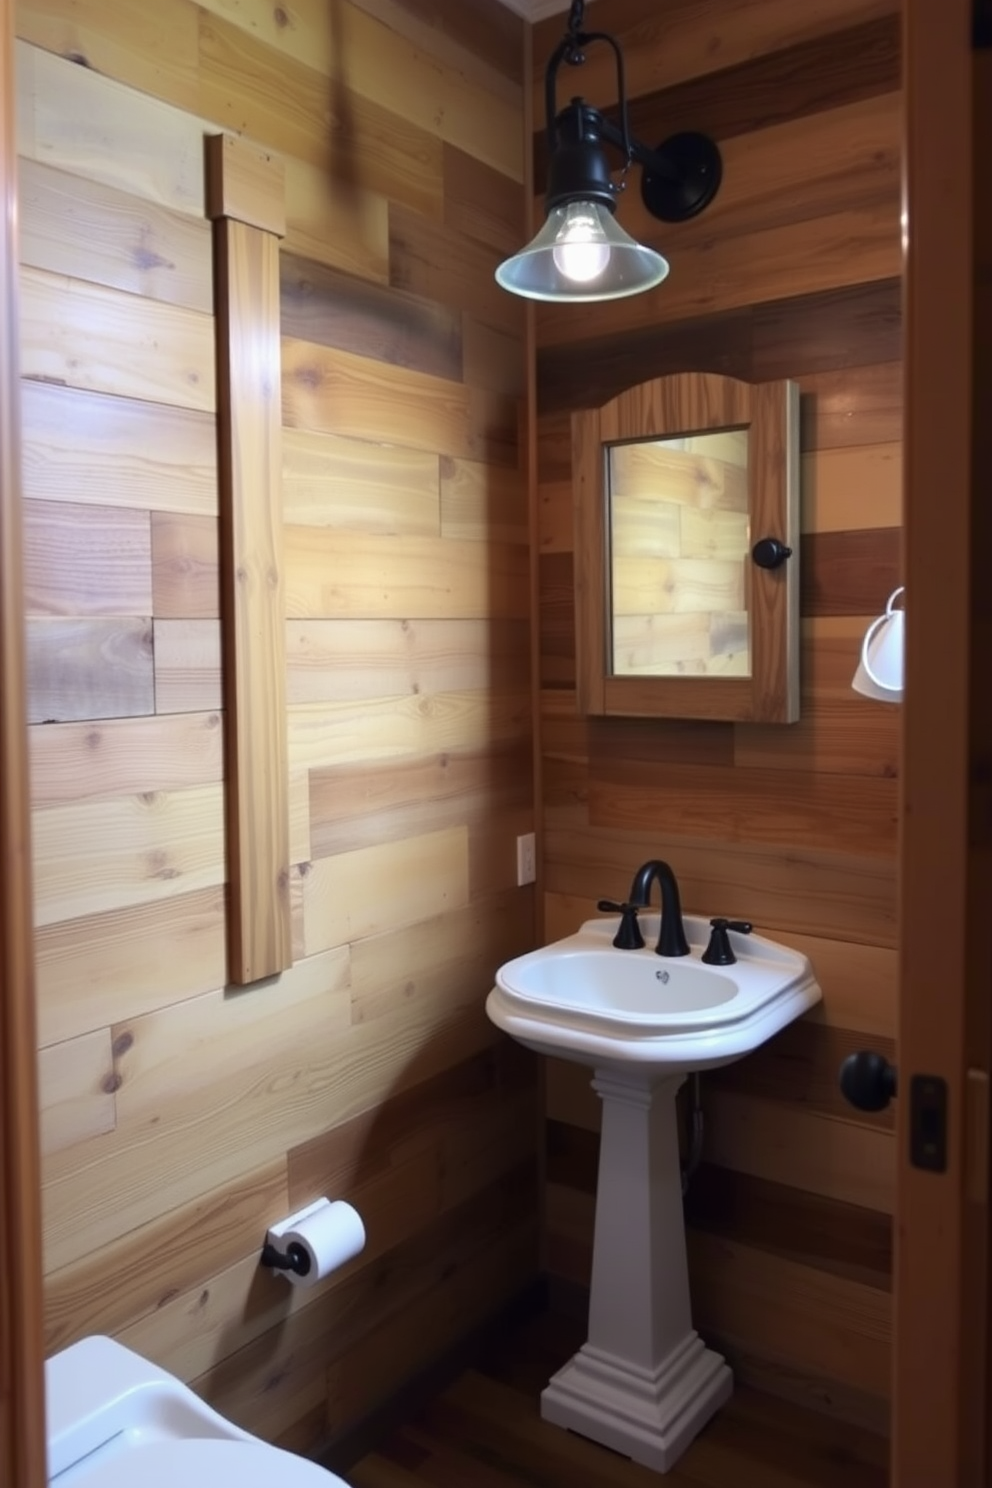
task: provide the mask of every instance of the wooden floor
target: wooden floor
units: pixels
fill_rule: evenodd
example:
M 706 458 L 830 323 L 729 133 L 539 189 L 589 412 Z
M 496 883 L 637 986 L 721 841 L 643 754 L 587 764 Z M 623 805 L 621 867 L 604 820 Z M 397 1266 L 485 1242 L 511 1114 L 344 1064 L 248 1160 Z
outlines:
M 515 1483 L 537 1488 L 658 1488 L 663 1481 L 667 1488 L 884 1488 L 887 1483 L 887 1443 L 880 1437 L 742 1386 L 665 1478 L 610 1451 L 539 1419 L 538 1394 L 550 1375 L 583 1342 L 582 1326 L 567 1318 L 546 1314 L 520 1327 L 511 1338 L 490 1349 L 475 1368 L 466 1371 L 344 1475 L 355 1488 L 503 1488 Z

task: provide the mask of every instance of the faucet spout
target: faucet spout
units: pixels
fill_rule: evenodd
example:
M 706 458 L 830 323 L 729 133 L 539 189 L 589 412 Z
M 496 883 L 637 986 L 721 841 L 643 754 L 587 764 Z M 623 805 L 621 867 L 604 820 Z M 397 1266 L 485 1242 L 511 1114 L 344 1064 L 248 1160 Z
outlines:
M 652 885 L 655 880 L 659 882 L 661 897 L 661 921 L 656 953 L 668 957 L 687 956 L 690 952 L 683 924 L 679 889 L 674 871 L 666 862 L 659 860 L 649 860 L 638 869 L 633 878 L 630 893 L 628 897 L 630 904 L 643 908 L 649 905 Z

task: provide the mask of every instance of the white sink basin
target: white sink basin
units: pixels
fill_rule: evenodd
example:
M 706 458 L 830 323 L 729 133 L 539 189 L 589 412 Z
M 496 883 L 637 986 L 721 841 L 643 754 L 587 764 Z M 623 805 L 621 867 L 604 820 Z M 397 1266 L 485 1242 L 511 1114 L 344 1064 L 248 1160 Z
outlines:
M 498 1027 L 533 1049 L 602 1068 L 633 1065 L 657 1067 L 659 1076 L 715 1067 L 747 1054 L 821 999 L 821 994 L 806 956 L 763 937 L 729 932 L 737 962 L 729 966 L 709 966 L 700 959 L 709 939 L 709 920 L 688 915 L 683 920 L 692 955 L 668 959 L 654 953 L 660 916 L 646 912 L 640 919 L 646 945 L 641 950 L 619 950 L 611 945 L 619 923 L 615 917 L 587 921 L 576 934 L 508 962 L 499 971 L 486 1005 L 488 1016 Z

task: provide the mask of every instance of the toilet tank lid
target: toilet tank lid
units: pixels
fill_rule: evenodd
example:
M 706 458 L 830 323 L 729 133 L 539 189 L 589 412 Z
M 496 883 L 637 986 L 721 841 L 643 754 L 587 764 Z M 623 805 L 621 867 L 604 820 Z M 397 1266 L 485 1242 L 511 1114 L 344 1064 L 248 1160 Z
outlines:
M 314 1463 L 267 1444 L 210 1440 L 138 1444 L 101 1462 L 98 1455 L 93 1461 L 91 1471 L 78 1478 L 78 1488 L 193 1488 L 216 1488 L 220 1485 L 236 1484 L 238 1488 L 348 1488 L 343 1480 Z

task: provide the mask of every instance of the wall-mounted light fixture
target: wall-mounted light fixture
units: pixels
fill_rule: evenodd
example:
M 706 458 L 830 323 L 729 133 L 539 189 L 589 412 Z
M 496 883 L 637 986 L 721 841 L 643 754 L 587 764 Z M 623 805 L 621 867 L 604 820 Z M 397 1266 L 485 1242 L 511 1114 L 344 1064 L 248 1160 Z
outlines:
M 547 152 L 546 222 L 532 241 L 497 268 L 496 279 L 505 290 L 529 298 L 547 301 L 600 301 L 632 295 L 654 287 L 666 277 L 670 265 L 660 253 L 633 240 L 615 220 L 616 204 L 633 161 L 643 166 L 642 196 L 647 209 L 660 220 L 679 223 L 698 214 L 711 202 L 720 184 L 723 164 L 716 144 L 702 133 L 677 133 L 654 150 L 644 145 L 629 132 L 623 58 L 617 41 L 607 33 L 582 31 L 584 0 L 573 0 L 565 35 L 549 59 L 545 75 Z M 609 44 L 616 58 L 620 126 L 578 97 L 557 113 L 556 94 L 557 71 L 563 61 L 574 67 L 585 62 L 584 48 L 597 40 Z M 621 177 L 613 182 L 605 146 L 613 145 L 624 156 Z

